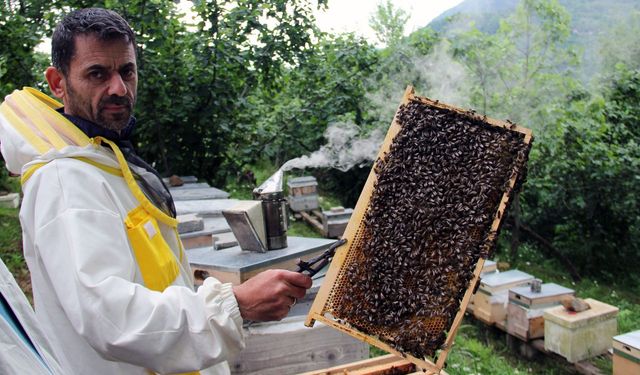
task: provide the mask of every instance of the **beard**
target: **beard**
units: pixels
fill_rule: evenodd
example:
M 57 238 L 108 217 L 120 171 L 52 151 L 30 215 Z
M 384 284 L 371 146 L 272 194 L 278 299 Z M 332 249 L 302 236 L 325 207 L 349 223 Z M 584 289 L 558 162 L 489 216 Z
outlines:
M 89 98 L 80 95 L 67 80 L 66 91 L 68 99 L 66 106 L 70 114 L 76 115 L 90 121 L 103 128 L 119 132 L 128 125 L 134 103 L 130 97 L 113 95 L 101 98 L 96 108 L 93 107 Z M 107 105 L 117 105 L 124 106 L 124 110 L 120 112 L 115 112 L 105 113 L 104 107 Z

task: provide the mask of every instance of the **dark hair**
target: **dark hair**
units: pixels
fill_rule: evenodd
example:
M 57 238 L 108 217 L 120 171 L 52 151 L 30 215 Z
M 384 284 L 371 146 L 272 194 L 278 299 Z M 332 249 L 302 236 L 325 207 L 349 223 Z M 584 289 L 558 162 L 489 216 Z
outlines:
M 78 35 L 95 35 L 99 40 L 106 41 L 121 39 L 131 43 L 135 46 L 135 36 L 131 28 L 125 20 L 117 13 L 110 10 L 99 8 L 86 8 L 74 11 L 65 16 L 55 29 L 52 38 L 52 65 L 66 75 L 68 72 L 71 60 L 75 52 L 75 37 Z

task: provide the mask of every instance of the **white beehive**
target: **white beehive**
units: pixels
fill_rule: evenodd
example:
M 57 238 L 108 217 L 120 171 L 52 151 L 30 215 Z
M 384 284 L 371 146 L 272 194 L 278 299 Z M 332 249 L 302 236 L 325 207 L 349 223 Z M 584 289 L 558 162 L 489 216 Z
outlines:
M 539 292 L 528 286 L 523 286 L 510 289 L 509 294 L 509 301 L 507 311 L 507 332 L 512 335 L 526 341 L 544 336 L 544 311 L 549 308 L 560 305 L 563 298 L 575 295 L 574 290 L 553 283 L 541 284 Z
M 617 323 L 616 319 L 619 309 L 614 306 L 592 299 L 584 299 L 591 306 L 588 310 L 576 313 L 565 309 L 563 305 L 546 310 L 544 314 L 545 326 L 544 330 L 545 334 L 544 346 L 547 351 L 551 351 L 565 357 L 569 362 L 574 363 L 606 352 L 612 345 L 612 338 L 617 332 Z
M 302 177 L 292 178 L 287 183 L 289 190 L 289 195 L 287 199 L 291 210 L 296 212 L 303 211 L 311 211 L 319 208 L 319 203 L 317 189 L 317 182 L 314 176 L 304 176 Z
M 490 274 L 482 277 L 479 287 L 474 300 L 474 316 L 478 319 L 488 324 L 504 324 L 507 314 L 508 292 L 510 288 L 525 285 L 533 280 L 534 276 L 518 270 L 510 270 L 503 272 Z
M 481 278 L 486 276 L 490 274 L 499 272 L 497 268 L 497 262 L 490 260 L 486 260 L 482 269 L 480 276 Z M 466 309 L 466 312 L 472 315 L 475 307 L 475 298 L 476 294 L 472 294 Z
M 640 374 L 640 330 L 636 331 L 613 337 L 613 375 Z

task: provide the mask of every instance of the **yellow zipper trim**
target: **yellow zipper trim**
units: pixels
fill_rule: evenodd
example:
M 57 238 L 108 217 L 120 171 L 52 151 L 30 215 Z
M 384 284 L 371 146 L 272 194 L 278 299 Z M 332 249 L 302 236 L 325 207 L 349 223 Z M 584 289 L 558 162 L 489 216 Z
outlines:
M 86 146 L 91 143 L 89 137 L 64 116 L 55 110 L 62 107 L 62 104 L 41 92 L 31 87 L 24 87 L 22 93 L 25 98 L 29 96 L 39 100 L 32 100 L 34 106 L 39 109 L 42 114 L 48 122 L 54 126 L 57 131 L 68 138 L 76 145 L 82 147 Z
M 148 199 L 137 184 L 121 151 L 115 143 L 107 139 L 100 137 L 93 138 L 95 145 L 104 142 L 110 146 L 115 154 L 126 182 L 133 194 L 140 203 L 147 211 L 150 214 L 158 220 L 173 228 L 177 227 L 178 221 L 174 218 L 166 214 L 149 201 Z
M 41 112 L 36 107 L 35 109 L 34 101 L 30 101 L 25 97 L 23 92 L 19 92 L 15 95 L 9 96 L 6 100 L 10 105 L 14 106 L 14 110 L 27 122 L 29 122 L 35 126 L 49 141 L 57 150 L 60 150 L 68 145 L 62 138 L 47 122 Z
M 83 161 L 96 167 L 108 173 L 119 177 L 123 177 L 123 172 L 118 168 L 109 166 L 95 161 L 86 157 L 72 157 L 75 159 Z
M 70 157 L 73 159 L 79 160 L 92 165 L 108 173 L 119 177 L 123 177 L 123 173 L 120 169 L 106 165 L 85 157 Z M 31 166 L 22 174 L 21 179 L 21 185 L 24 186 L 27 181 L 37 170 L 49 162 L 41 162 L 43 163 L 38 163 Z
M 2 113 L 16 130 L 20 133 L 39 154 L 43 154 L 47 152 L 51 147 L 51 146 L 39 137 L 25 124 L 23 122 L 9 105 L 6 100 L 0 107 L 0 113 Z
M 24 92 L 30 94 L 44 104 L 49 107 L 55 110 L 61 108 L 63 105 L 59 102 L 38 90 L 32 87 L 24 86 L 23 89 Z
M 31 166 L 21 175 L 21 179 L 20 182 L 22 186 L 24 186 L 27 180 L 40 168 L 46 164 L 47 164 L 47 162 L 43 162 L 41 163 L 35 164 Z
M 71 144 L 82 147 L 87 146 L 90 142 L 89 138 L 79 129 L 61 114 L 55 111 L 63 105 L 34 88 L 26 87 L 22 91 L 15 90 L 12 94 L 8 95 L 0 107 L 0 111 L 10 123 L 27 141 L 38 153 L 42 155 L 49 151 L 52 147 L 59 150 Z

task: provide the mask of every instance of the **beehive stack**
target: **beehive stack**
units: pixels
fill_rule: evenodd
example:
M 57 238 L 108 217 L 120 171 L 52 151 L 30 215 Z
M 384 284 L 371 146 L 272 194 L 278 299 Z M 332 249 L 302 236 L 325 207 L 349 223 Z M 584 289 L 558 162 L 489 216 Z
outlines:
M 509 123 L 503 123 L 414 96 L 410 87 L 397 113 L 345 233 L 348 243 L 339 250 L 328 274 L 324 285 L 309 315 L 308 324 L 317 319 L 357 336 L 368 337 L 371 344 L 414 358 L 419 366 L 434 369 L 433 363 L 423 361 L 451 343 L 457 324 L 461 318 L 482 265 L 494 247 L 504 210 L 523 179 L 531 138 L 529 131 Z

